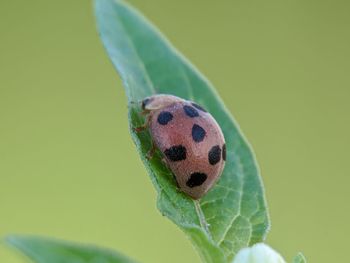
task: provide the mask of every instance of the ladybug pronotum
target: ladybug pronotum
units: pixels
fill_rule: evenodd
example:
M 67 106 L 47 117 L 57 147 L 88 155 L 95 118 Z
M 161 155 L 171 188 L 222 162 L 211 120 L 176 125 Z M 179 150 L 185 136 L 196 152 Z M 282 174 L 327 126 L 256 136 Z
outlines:
M 152 155 L 155 147 L 163 153 L 165 163 L 173 173 L 180 189 L 182 191 L 194 199 L 199 199 L 206 194 L 219 178 L 224 168 L 226 157 L 226 151 L 225 140 L 220 127 L 210 113 L 194 102 L 188 101 L 172 95 L 164 95 L 160 94 L 145 98 L 142 102 L 143 113 L 148 114 L 145 125 L 134 129 L 138 132 L 148 127 L 153 141 Z

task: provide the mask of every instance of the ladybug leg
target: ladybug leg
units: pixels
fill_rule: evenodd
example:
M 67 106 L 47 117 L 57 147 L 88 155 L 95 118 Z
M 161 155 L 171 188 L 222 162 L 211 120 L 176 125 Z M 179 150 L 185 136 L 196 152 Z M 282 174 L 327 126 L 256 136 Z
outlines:
M 142 110 L 140 114 L 144 116 L 150 113 L 149 112 L 148 110 L 147 110 Z
M 150 150 L 148 152 L 146 156 L 146 157 L 148 160 L 152 160 L 153 157 L 156 149 L 156 147 L 153 141 L 152 140 L 152 145 Z
M 178 192 L 182 192 L 182 191 L 179 185 L 175 175 L 172 173 L 173 178 L 176 184 L 176 191 Z
M 167 167 L 169 168 L 167 163 L 165 157 L 162 157 L 161 160 L 162 164 Z
M 151 118 L 151 114 L 149 114 L 146 118 L 146 120 L 144 124 L 138 127 L 133 127 L 133 130 L 137 133 L 141 132 L 145 130 L 149 127 L 149 125 Z M 147 112 L 145 113 L 143 112 L 145 111 L 141 112 L 142 115 L 147 114 Z
M 175 178 L 176 186 L 176 191 L 179 193 L 183 193 L 183 192 L 180 187 Z
M 137 127 L 133 127 L 133 131 L 135 131 L 137 133 L 144 131 L 146 128 L 147 130 L 147 126 L 145 125 L 144 125 Z

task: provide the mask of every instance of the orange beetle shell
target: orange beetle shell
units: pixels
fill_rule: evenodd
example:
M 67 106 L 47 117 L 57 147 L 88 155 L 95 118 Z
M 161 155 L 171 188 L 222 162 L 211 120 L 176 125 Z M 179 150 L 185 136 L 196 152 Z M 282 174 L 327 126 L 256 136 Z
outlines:
M 154 95 L 143 100 L 142 106 L 145 111 L 149 112 L 149 126 L 151 135 L 155 145 L 164 155 L 166 163 L 174 174 L 180 190 L 194 199 L 200 199 L 213 186 L 220 176 L 223 170 L 225 164 L 226 154 L 225 140 L 220 127 L 213 117 L 200 106 L 192 102 L 170 95 Z

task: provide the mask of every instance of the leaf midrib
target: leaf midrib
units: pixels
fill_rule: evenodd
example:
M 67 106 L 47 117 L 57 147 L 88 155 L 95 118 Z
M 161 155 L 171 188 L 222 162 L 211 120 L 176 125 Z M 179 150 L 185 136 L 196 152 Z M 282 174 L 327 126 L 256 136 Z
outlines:
M 240 193 L 239 203 L 238 201 L 239 208 L 237 213 L 232 219 L 228 225 L 222 236 L 217 243 L 219 247 L 225 239 L 230 229 L 232 228 L 233 224 L 237 218 L 241 215 L 241 206 L 243 194 L 244 184 L 245 184 L 245 180 L 242 180 L 242 182 L 239 193 Z M 241 174 L 245 174 L 243 173 L 244 169 L 244 166 L 242 162 L 240 157 L 238 155 L 238 158 L 239 170 Z

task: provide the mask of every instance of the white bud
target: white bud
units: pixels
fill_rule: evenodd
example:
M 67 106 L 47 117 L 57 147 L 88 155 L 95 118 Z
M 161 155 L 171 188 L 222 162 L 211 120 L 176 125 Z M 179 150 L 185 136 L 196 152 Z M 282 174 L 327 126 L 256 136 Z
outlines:
M 262 243 L 260 243 L 248 248 L 244 248 L 240 250 L 234 259 L 233 263 L 286 263 L 284 259 L 283 259 L 281 255 L 268 246 Z

